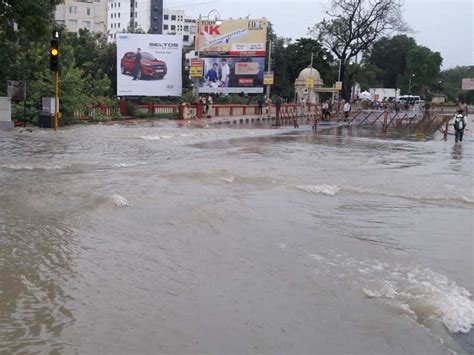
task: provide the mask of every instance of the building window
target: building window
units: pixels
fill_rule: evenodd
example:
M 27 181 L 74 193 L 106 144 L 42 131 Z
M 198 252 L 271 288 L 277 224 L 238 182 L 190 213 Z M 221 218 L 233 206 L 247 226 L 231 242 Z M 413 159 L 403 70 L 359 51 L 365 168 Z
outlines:
M 164 20 L 168 20 L 169 19 L 169 15 L 165 14 L 167 15 L 164 15 Z
M 89 8 L 86 9 L 86 13 L 89 17 L 91 14 L 91 9 Z
M 175 25 L 171 25 L 171 31 L 175 31 L 176 30 L 176 26 Z
M 113 18 L 113 13 L 111 13 L 111 18 Z
M 68 23 L 68 27 L 72 29 L 76 29 L 77 25 L 77 20 L 69 20 Z
M 118 13 L 118 17 L 120 18 L 120 13 Z
M 118 28 L 120 28 L 120 23 L 118 23 Z
M 91 25 L 91 22 L 89 21 L 83 21 L 83 28 L 90 29 Z
M 189 40 L 189 36 L 188 35 L 184 35 L 183 37 L 183 41 L 186 42 L 190 41 Z
M 189 26 L 185 25 L 184 27 L 184 31 L 187 32 L 189 32 Z
M 174 15 L 172 15 L 171 18 L 172 21 L 176 21 L 176 16 Z
M 74 14 L 77 13 L 77 7 L 75 6 L 69 6 L 69 12 L 70 14 Z
M 166 24 L 164 24 L 163 27 L 164 30 L 168 30 L 168 25 Z
M 195 34 L 196 32 L 196 26 L 191 26 L 190 28 L 190 32 L 191 34 Z

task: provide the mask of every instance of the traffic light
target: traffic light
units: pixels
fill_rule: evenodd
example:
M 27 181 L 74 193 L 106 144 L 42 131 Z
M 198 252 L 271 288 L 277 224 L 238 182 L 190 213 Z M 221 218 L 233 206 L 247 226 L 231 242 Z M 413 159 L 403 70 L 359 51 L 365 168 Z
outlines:
M 53 32 L 53 37 L 51 41 L 50 50 L 50 70 L 54 72 L 60 71 L 59 70 L 59 66 L 60 68 L 59 61 L 59 34 L 58 30 Z

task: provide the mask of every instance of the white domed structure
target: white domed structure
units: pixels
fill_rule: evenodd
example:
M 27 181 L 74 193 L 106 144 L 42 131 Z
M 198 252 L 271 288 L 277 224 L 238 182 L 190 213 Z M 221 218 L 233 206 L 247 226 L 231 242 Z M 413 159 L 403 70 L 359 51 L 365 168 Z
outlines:
M 323 82 L 321 78 L 320 73 L 316 69 L 309 66 L 301 71 L 298 77 L 298 80 L 302 80 L 313 79 L 316 86 L 316 82 L 320 83 L 321 87 L 323 84 Z
M 311 65 L 301 71 L 298 77 L 295 82 L 295 90 L 297 97 L 297 102 L 306 101 L 304 102 L 315 104 L 319 104 L 319 96 L 318 89 L 323 87 L 324 84 L 321 78 L 319 71 L 314 68 Z

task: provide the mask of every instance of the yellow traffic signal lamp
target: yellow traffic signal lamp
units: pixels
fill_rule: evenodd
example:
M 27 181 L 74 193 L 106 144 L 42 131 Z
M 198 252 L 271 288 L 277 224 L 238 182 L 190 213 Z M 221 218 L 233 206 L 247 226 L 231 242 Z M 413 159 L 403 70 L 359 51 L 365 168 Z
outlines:
M 58 72 L 60 67 L 59 62 L 59 38 L 55 37 L 51 40 L 50 51 L 50 70 L 54 72 Z

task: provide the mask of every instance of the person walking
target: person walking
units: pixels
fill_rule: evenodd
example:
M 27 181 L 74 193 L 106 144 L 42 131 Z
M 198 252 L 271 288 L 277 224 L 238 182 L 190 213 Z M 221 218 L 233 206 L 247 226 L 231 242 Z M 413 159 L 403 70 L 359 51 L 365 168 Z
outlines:
M 263 108 L 264 98 L 260 95 L 257 100 L 257 114 L 262 115 L 263 111 Z
M 141 48 L 137 48 L 137 51 L 135 55 L 135 62 L 133 70 L 133 80 L 137 80 L 139 75 L 141 71 L 141 61 L 142 57 L 141 52 Z
M 464 129 L 465 129 L 467 125 L 467 121 L 464 115 L 464 111 L 462 109 L 458 109 L 458 113 L 454 118 L 453 127 L 454 125 L 455 133 L 455 143 L 458 143 L 458 141 L 462 142 L 463 140 Z
M 351 109 L 351 105 L 349 101 L 348 101 L 344 104 L 343 108 L 344 114 L 344 120 L 346 121 L 348 120 Z
M 327 118 L 327 112 L 329 108 L 327 101 L 324 101 L 322 105 L 322 119 L 324 122 Z

